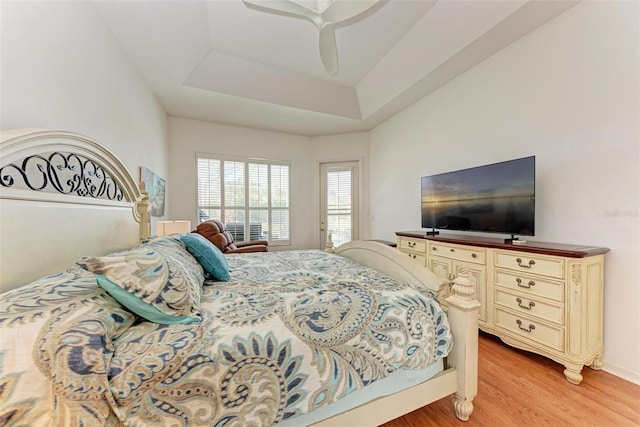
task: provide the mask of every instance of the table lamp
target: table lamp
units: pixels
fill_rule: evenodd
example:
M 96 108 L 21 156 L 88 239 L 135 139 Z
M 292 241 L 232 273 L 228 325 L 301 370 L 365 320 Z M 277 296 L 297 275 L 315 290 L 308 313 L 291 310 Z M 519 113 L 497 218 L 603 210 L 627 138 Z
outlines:
M 189 233 L 191 230 L 191 222 L 188 220 L 174 220 L 170 221 L 157 221 L 156 226 L 156 236 L 163 236 L 176 233 Z

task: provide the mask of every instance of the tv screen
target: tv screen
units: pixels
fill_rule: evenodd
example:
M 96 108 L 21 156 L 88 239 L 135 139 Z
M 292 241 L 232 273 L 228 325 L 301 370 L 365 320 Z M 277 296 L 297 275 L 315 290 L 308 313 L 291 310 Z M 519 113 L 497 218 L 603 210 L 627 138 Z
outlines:
M 533 236 L 535 229 L 535 156 L 434 175 L 422 177 L 421 185 L 422 228 L 429 228 L 515 234 Z

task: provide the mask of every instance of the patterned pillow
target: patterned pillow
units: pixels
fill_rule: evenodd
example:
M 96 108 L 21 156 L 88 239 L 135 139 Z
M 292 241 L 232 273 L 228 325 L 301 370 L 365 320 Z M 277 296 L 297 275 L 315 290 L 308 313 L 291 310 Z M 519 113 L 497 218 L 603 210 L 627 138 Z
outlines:
M 187 249 L 196 259 L 202 266 L 204 270 L 216 279 L 222 281 L 228 281 L 230 278 L 228 262 L 221 250 L 200 234 L 196 233 L 189 233 L 181 236 L 181 240 L 185 245 Z
M 176 266 L 180 267 L 175 273 L 188 277 L 193 281 L 202 285 L 204 281 L 204 273 L 203 268 L 199 263 L 187 250 L 179 235 L 174 235 L 159 237 L 153 239 L 145 245 L 152 248 L 161 254 L 167 259 L 172 259 Z
M 120 303 L 138 315 L 150 321 L 163 324 L 199 322 L 201 286 L 204 279 L 201 268 L 194 270 L 193 266 L 183 262 L 179 254 L 174 254 L 165 247 L 160 249 L 151 245 L 143 245 L 132 249 L 102 257 L 83 257 L 77 264 L 95 274 L 98 284 Z

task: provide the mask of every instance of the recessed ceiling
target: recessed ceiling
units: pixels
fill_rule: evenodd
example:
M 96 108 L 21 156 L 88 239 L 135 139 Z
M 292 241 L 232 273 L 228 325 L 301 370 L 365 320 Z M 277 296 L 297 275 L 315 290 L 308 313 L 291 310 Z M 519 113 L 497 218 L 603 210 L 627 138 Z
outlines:
M 240 0 L 186 1 L 96 2 L 97 7 L 134 65 L 140 70 L 168 114 L 183 117 L 311 136 L 365 130 L 371 128 L 577 3 L 576 1 L 381 0 L 361 15 L 336 25 L 335 31 L 340 73 L 333 77 L 328 75 L 320 58 L 318 30 L 310 21 L 249 8 Z

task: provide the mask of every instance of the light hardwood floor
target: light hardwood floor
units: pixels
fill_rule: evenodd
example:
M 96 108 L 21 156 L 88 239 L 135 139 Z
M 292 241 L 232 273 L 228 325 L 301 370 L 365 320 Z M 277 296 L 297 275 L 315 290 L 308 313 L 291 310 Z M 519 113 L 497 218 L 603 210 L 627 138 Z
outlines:
M 498 338 L 480 332 L 479 347 L 479 386 L 478 395 L 474 400 L 474 411 L 468 423 L 455 419 L 450 398 L 446 398 L 385 424 L 384 427 L 464 426 L 469 427 L 481 426 L 492 427 L 508 426 L 607 427 L 640 426 L 640 387 L 603 371 L 594 371 L 588 368 L 583 369 L 584 381 L 578 386 L 567 383 L 563 373 L 564 367 L 541 356 L 515 349 L 504 344 Z

